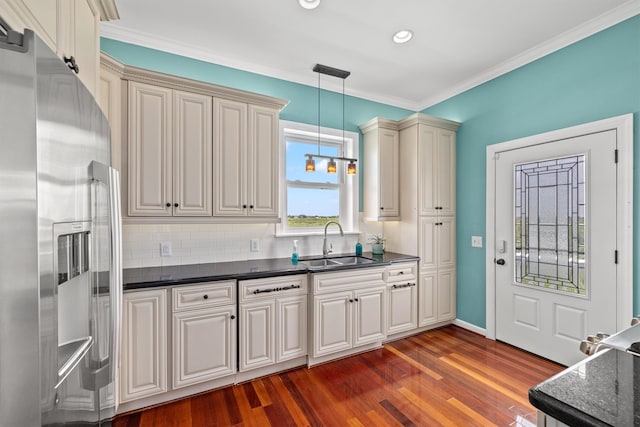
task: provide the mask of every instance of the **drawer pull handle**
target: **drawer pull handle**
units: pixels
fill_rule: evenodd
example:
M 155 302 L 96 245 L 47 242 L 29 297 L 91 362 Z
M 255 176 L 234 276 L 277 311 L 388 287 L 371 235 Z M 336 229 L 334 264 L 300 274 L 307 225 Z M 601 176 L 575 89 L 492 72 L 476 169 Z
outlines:
M 272 288 L 262 289 L 257 289 L 253 291 L 253 294 L 267 293 L 274 292 L 285 291 L 293 289 L 297 289 L 301 288 L 301 285 L 289 285 L 291 286 L 287 286 L 280 288 Z
M 206 294 L 202 297 L 206 300 L 209 298 L 208 295 L 209 294 Z
M 392 287 L 395 289 L 407 288 L 408 287 L 416 286 L 416 284 L 414 283 L 408 283 L 399 285 L 394 284 Z

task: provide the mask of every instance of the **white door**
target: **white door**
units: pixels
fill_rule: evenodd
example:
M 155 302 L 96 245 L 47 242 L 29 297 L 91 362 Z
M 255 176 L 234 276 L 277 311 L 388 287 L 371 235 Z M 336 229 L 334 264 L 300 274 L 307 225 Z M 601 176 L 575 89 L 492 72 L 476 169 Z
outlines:
M 525 147 L 497 153 L 495 169 L 495 222 L 496 338 L 560 363 L 570 365 L 585 357 L 579 350 L 579 342 L 589 334 L 616 332 L 618 285 L 616 279 L 616 165 L 615 160 L 616 130 L 609 130 Z

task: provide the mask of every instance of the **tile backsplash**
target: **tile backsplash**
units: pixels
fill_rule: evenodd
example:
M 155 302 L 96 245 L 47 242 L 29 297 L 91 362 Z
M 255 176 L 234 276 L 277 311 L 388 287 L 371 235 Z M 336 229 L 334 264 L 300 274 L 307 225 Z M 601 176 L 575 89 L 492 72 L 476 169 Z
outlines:
M 322 254 L 322 235 L 288 237 L 276 237 L 274 224 L 123 224 L 123 267 L 127 268 L 204 263 L 287 257 L 291 256 L 293 240 L 298 240 L 298 252 L 301 257 Z M 360 222 L 360 236 L 353 234 L 347 234 L 343 237 L 333 234 L 328 235 L 328 241 L 333 244 L 333 253 L 353 253 L 359 236 L 365 251 L 370 251 L 370 245 L 366 244 L 365 237 L 367 233 L 382 233 L 382 226 L 378 223 Z M 172 256 L 161 256 L 160 247 L 162 242 L 170 242 Z M 253 238 L 259 241 L 259 252 L 250 252 L 250 242 Z

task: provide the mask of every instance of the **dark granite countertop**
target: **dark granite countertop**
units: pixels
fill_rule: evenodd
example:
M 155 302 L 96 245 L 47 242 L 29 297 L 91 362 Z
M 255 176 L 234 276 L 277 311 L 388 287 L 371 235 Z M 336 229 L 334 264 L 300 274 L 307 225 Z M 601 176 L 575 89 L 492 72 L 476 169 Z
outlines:
M 548 415 L 570 426 L 640 426 L 640 358 L 616 349 L 608 349 L 570 367 L 529 390 L 529 400 L 537 408 Z
M 310 271 L 304 263 L 305 259 L 319 257 L 303 257 L 295 266 L 289 258 L 263 259 L 214 263 L 167 266 L 159 267 L 129 268 L 123 270 L 124 291 L 128 290 L 212 281 L 230 279 L 251 279 L 294 274 L 304 274 Z M 386 252 L 382 255 L 374 255 L 370 253 L 363 253 L 364 257 L 372 259 L 377 262 L 363 265 L 347 265 L 334 267 L 329 271 L 359 268 L 368 268 L 387 265 L 395 262 L 412 261 L 418 260 L 418 257 L 390 252 Z M 345 256 L 354 256 L 350 254 L 332 255 L 332 257 Z

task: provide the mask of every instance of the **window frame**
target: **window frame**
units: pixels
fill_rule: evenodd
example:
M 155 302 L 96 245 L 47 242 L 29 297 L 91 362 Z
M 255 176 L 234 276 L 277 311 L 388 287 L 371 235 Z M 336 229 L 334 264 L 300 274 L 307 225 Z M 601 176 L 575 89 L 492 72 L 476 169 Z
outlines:
M 346 163 L 338 160 L 338 183 L 315 183 L 303 181 L 286 181 L 286 142 L 292 139 L 300 142 L 318 144 L 318 132 L 320 136 L 321 145 L 335 145 L 342 148 L 340 156 L 358 159 L 359 149 L 359 134 L 355 132 L 312 125 L 292 121 L 280 120 L 279 131 L 279 148 L 280 166 L 279 170 L 280 194 L 280 223 L 276 225 L 276 236 L 296 236 L 319 235 L 323 234 L 323 227 L 288 227 L 287 197 L 289 188 L 338 188 L 340 193 L 340 209 L 339 213 L 340 223 L 345 234 L 357 234 L 359 230 L 359 174 L 351 176 L 346 175 Z M 305 163 L 306 157 L 298 159 L 301 163 Z M 316 153 L 315 149 L 311 154 Z M 360 171 L 360 164 L 357 171 Z

